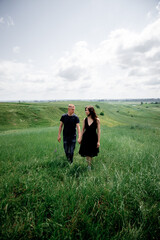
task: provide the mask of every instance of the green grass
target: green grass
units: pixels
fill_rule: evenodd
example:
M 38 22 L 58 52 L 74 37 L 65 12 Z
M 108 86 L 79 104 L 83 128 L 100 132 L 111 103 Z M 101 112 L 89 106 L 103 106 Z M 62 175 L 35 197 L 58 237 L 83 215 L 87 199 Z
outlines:
M 4 131 L 14 129 L 19 129 L 40 127 L 50 127 L 57 126 L 59 123 L 60 116 L 67 111 L 68 102 L 58 102 L 54 103 L 50 102 L 51 103 L 0 103 L 0 131 Z M 140 103 L 127 103 L 123 104 L 119 103 L 113 104 L 102 102 L 98 102 L 99 108 L 96 108 L 97 102 L 91 102 L 75 101 L 74 103 L 76 107 L 76 113 L 80 117 L 81 123 L 85 115 L 84 109 L 86 105 L 90 105 L 90 104 L 94 106 L 99 117 L 100 117 L 101 123 L 103 125 L 111 127 L 122 125 L 135 124 L 146 125 L 146 124 L 159 127 L 160 111 L 160 104 L 145 104 L 141 105 Z M 99 115 L 103 111 L 104 116 Z
M 35 127 L 30 118 L 23 127 L 16 114 L 17 122 L 16 128 L 11 124 L 13 119 L 8 119 L 8 125 L 3 125 L 0 135 L 0 157 L 1 163 L 0 186 L 0 224 L 1 228 L 0 239 L 103 239 L 120 240 L 159 239 L 159 230 L 160 188 L 160 153 L 159 149 L 160 131 L 158 119 L 159 113 L 159 108 L 147 103 L 148 108 L 138 105 L 140 109 L 136 110 L 132 104 L 115 104 L 97 103 L 100 107 L 97 112 L 104 111 L 104 116 L 100 116 L 101 123 L 101 139 L 100 154 L 93 160 L 92 171 L 88 173 L 86 161 L 78 153 L 79 147 L 78 142 L 76 146 L 73 166 L 69 165 L 65 158 L 62 142 L 58 143 L 57 139 L 59 119 L 66 107 L 66 103 L 58 102 L 57 103 L 33 104 L 35 109 L 42 109 L 40 124 Z M 85 102 L 76 102 L 76 112 L 80 116 L 81 124 L 84 117 L 84 106 L 89 104 Z M 18 104 L 2 104 L 3 111 L 16 109 Z M 32 104 L 26 104 L 28 111 L 33 110 Z M 23 104 L 25 115 L 30 115 Z M 135 116 L 130 117 L 128 110 Z M 27 127 L 30 120 L 31 128 Z M 43 120 L 44 115 L 48 121 Z

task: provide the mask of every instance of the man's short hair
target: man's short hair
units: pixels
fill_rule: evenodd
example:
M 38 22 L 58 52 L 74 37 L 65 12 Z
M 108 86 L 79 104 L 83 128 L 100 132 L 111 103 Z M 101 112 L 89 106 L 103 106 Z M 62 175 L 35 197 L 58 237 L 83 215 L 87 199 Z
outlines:
M 70 105 L 69 103 L 68 108 L 73 108 L 74 107 L 75 109 L 75 105 L 71 104 Z

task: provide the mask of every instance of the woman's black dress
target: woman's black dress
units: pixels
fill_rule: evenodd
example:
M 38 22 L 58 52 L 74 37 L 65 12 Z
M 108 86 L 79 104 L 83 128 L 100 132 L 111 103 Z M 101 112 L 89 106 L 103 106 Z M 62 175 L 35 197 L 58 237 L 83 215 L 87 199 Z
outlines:
M 97 156 L 99 152 L 99 148 L 97 148 L 98 136 L 96 131 L 97 127 L 97 122 L 98 121 L 94 120 L 91 125 L 88 125 L 88 118 L 86 118 L 85 121 L 85 130 L 83 134 L 80 148 L 79 153 L 82 157 L 86 157 L 87 156 L 92 157 Z

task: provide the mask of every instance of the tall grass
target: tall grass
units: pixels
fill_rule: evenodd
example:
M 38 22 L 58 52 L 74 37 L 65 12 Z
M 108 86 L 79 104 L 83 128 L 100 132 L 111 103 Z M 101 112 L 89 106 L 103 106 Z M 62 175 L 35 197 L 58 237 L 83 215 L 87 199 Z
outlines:
M 58 144 L 57 139 L 58 127 L 53 127 L 36 129 L 20 130 L 1 133 L 0 138 L 1 180 L 0 178 L 1 189 L 0 194 L 1 198 L 0 205 L 0 210 L 1 232 L 0 239 L 106 239 L 116 240 L 149 239 L 159 239 L 159 225 L 158 221 L 160 205 L 160 184 L 159 179 L 160 167 L 159 136 L 160 132 L 159 128 L 135 124 L 126 126 L 108 127 L 102 126 L 101 132 L 102 132 L 100 152 L 99 156 L 94 158 L 91 172 L 87 172 L 87 165 L 85 159 L 80 157 L 78 153 L 79 147 L 77 143 L 76 147 L 73 165 L 70 165 L 66 160 L 63 150 L 63 144 Z

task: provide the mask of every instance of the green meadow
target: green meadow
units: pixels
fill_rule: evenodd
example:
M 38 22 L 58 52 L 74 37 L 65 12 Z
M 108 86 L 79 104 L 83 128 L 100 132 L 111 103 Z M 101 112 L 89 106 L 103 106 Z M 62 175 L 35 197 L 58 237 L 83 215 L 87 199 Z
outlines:
M 79 116 L 81 128 L 85 114 L 84 109 L 86 105 L 93 105 L 101 121 L 101 142 L 99 155 L 93 159 L 91 172 L 87 170 L 87 161 L 78 154 L 80 144 L 76 143 L 73 166 L 69 164 L 66 159 L 63 148 L 63 142 L 58 143 L 57 139 L 60 116 L 67 111 L 68 102 L 60 102 L 37 103 L 0 103 L 0 239 L 41 239 L 66 240 L 70 239 L 95 240 L 137 240 L 160 239 L 160 131 L 160 103 L 116 102 L 92 102 L 74 101 L 76 109 L 75 113 Z

